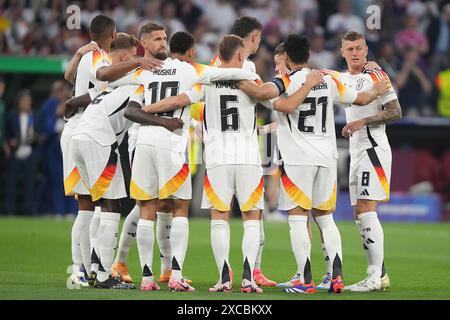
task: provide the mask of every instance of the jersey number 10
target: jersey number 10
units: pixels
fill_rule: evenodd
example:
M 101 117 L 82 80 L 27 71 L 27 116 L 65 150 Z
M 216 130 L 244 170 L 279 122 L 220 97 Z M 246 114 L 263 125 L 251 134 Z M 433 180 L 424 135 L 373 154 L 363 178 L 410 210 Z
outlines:
M 179 89 L 179 82 L 177 81 L 167 81 L 165 82 L 153 82 L 148 85 L 148 90 L 151 91 L 151 104 L 153 104 L 157 102 L 162 100 L 168 96 L 174 96 L 178 95 Z M 174 111 L 169 112 L 157 114 L 159 116 L 173 117 Z M 161 87 L 159 96 L 159 100 L 157 100 L 157 96 L 159 89 L 161 83 Z M 170 91 L 169 95 L 167 95 L 169 89 Z

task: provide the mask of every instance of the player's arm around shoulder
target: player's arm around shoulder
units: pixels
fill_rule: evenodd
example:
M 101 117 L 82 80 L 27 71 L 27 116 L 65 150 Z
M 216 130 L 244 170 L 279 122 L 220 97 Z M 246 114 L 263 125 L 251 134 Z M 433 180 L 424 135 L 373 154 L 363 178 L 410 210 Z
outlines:
M 385 95 L 386 94 L 393 90 L 391 82 L 389 78 L 385 72 L 381 70 L 376 69 L 367 72 L 365 76 L 370 77 L 373 84 L 373 88 L 367 91 L 358 93 L 357 98 L 354 103 L 356 105 L 363 106 L 368 104 L 375 100 L 379 96 Z
M 91 102 L 91 98 L 88 92 L 85 94 L 78 97 L 72 97 L 70 100 L 66 101 L 64 111 L 64 117 L 67 119 L 73 116 L 79 108 L 86 108 Z
M 305 99 L 313 87 L 320 84 L 324 81 L 323 75 L 320 71 L 316 70 L 311 72 L 306 76 L 306 80 L 304 84 L 297 90 L 292 94 L 287 97 L 281 97 L 274 101 L 273 106 L 274 110 L 285 113 L 291 113 L 301 104 L 302 104 Z
M 99 50 L 98 44 L 94 42 L 90 42 L 84 46 L 80 47 L 70 61 L 65 71 L 64 76 L 65 80 L 71 83 L 72 84 L 74 84 L 75 76 L 76 71 L 81 60 L 84 55 L 94 50 Z
M 165 118 L 154 115 L 146 112 L 141 109 L 141 105 L 135 101 L 130 101 L 127 106 L 127 109 L 124 116 L 131 121 L 138 123 L 142 125 L 159 126 L 165 127 L 168 130 L 173 132 L 178 129 L 183 128 L 184 123 L 181 119 L 177 118 Z
M 191 103 L 191 101 L 189 97 L 186 93 L 182 93 L 182 94 L 175 96 L 171 96 L 163 99 L 156 103 L 144 106 L 142 109 L 144 112 L 153 113 L 160 113 L 172 111 L 182 107 Z
M 244 80 L 236 82 L 240 90 L 250 97 L 260 100 L 266 100 L 275 98 L 279 96 L 279 91 L 275 85 L 271 82 L 263 83 L 262 84 L 255 81 Z

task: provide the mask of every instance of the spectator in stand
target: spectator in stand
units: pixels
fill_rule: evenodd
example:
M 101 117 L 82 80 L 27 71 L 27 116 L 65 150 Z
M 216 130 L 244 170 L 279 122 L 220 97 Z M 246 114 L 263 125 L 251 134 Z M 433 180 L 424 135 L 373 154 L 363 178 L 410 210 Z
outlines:
M 407 117 L 418 117 L 419 115 L 428 116 L 430 115 L 431 110 L 427 105 L 429 97 L 433 90 L 431 81 L 427 77 L 424 71 L 420 66 L 420 49 L 416 47 L 405 48 L 403 55 L 403 64 L 400 72 L 397 77 L 397 84 L 399 92 L 399 99 L 402 103 L 402 108 Z
M 420 55 L 425 55 L 428 51 L 428 41 L 424 33 L 417 30 L 418 26 L 418 18 L 413 15 L 407 15 L 404 19 L 404 29 L 399 32 L 395 35 L 395 44 L 398 50 L 402 53 L 410 49 L 414 49 Z
M 279 27 L 279 20 L 273 19 L 264 26 L 262 31 L 260 48 L 257 55 L 266 53 L 260 50 L 263 48 L 269 51 L 269 59 L 272 64 L 272 58 L 273 52 L 279 43 L 282 42 L 284 37 Z
M 140 0 L 127 0 L 123 5 L 117 6 L 112 10 L 112 17 L 116 23 L 118 30 L 124 30 L 131 25 L 138 23 L 142 7 L 140 5 Z M 148 17 L 149 20 L 153 17 Z M 156 0 L 152 2 L 157 2 Z
M 304 31 L 303 33 L 310 38 L 313 36 L 317 27 L 320 27 L 319 20 L 319 13 L 316 11 L 308 11 L 307 13 L 306 11 L 304 18 L 305 22 Z
M 85 28 L 89 28 L 90 25 L 93 18 L 101 13 L 98 9 L 99 5 L 98 0 L 86 0 L 85 8 L 81 11 L 81 23 Z
M 240 10 L 239 16 L 249 16 L 253 17 L 257 19 L 261 22 L 263 26 L 270 20 L 277 11 L 278 7 L 278 2 L 267 0 L 249 0 L 247 5 Z
M 217 36 L 217 34 L 211 32 L 207 32 L 206 33 L 207 29 L 205 25 L 198 25 L 194 30 L 192 34 L 196 40 L 196 60 L 200 63 L 209 64 L 209 62 L 218 50 L 218 44 L 221 38 Z
M 210 28 L 221 36 L 228 34 L 237 16 L 236 12 L 232 6 L 229 0 L 212 0 L 207 2 L 206 6 L 204 7 L 205 13 L 207 17 Z
M 338 9 L 339 11 L 328 18 L 327 25 L 327 31 L 333 34 L 340 33 L 344 33 L 348 31 L 355 31 L 364 34 L 365 32 L 365 26 L 362 19 L 357 16 L 352 14 L 352 4 L 350 0 L 340 0 L 339 2 Z
M 271 18 L 267 24 L 276 25 L 279 29 L 279 30 L 283 35 L 287 35 L 293 33 L 301 33 L 304 28 L 304 23 L 303 19 L 304 15 L 302 15 L 298 9 L 298 3 L 294 0 L 282 0 L 278 10 L 278 14 Z
M 189 32 L 192 32 L 195 28 L 201 21 L 206 22 L 203 16 L 203 11 L 200 7 L 193 3 L 193 0 L 179 0 L 177 15 L 183 23 Z
M 441 70 L 443 69 L 443 66 L 448 65 L 450 61 L 449 54 L 450 56 L 450 2 L 442 8 L 440 15 L 433 19 L 428 27 L 427 32 L 427 37 L 429 42 L 431 59 L 431 70 L 433 75 L 437 74 Z
M 309 61 L 311 68 L 318 69 L 335 69 L 336 65 L 336 56 L 330 51 L 325 49 L 325 40 L 324 31 L 321 27 L 317 27 L 311 39 L 311 49 L 310 47 L 311 55 Z
M 59 80 L 52 84 L 50 96 L 41 106 L 37 122 L 37 126 L 41 141 L 39 153 L 42 160 L 41 164 L 45 179 L 39 186 L 37 206 L 38 210 L 49 210 L 45 212 L 48 212 L 57 214 L 76 213 L 76 201 L 71 197 L 66 197 L 64 193 L 63 178 L 62 155 L 60 145 L 60 136 L 64 126 L 63 114 L 65 102 L 70 98 L 71 94 L 70 88 L 66 82 Z M 43 203 L 51 203 L 51 208 L 43 208 Z
M 35 130 L 35 122 L 32 110 L 32 99 L 29 90 L 23 90 L 18 93 L 16 109 L 11 111 L 8 118 L 6 133 L 6 137 L 11 153 L 8 160 L 8 168 L 6 186 L 6 198 L 5 205 L 7 213 L 16 213 L 17 191 L 19 181 L 22 180 L 22 186 L 20 194 L 22 207 L 17 210 L 26 213 L 33 213 L 34 188 L 36 173 Z
M 161 5 L 162 25 L 163 25 L 167 28 L 168 32 L 167 33 L 168 38 L 170 38 L 172 34 L 173 34 L 179 31 L 186 31 L 186 30 L 183 23 L 177 18 L 176 17 L 176 6 L 174 1 L 166 1 Z
M 395 49 L 393 45 L 390 41 L 386 40 L 381 42 L 378 48 L 376 61 L 387 74 L 394 85 L 396 85 L 397 77 L 399 70 L 399 62 L 397 57 L 395 53 Z
M 437 104 L 438 114 L 445 117 L 450 117 L 450 64 L 447 64 L 446 69 L 442 70 L 436 77 L 437 95 Z
M 5 133 L 6 119 L 6 111 L 5 104 L 3 100 L 3 95 L 5 91 L 6 85 L 4 78 L 0 76 L 0 168 L 2 173 L 0 176 L 0 181 L 3 181 L 2 176 L 5 171 L 4 169 L 3 171 L 4 164 L 4 160 L 9 157 L 9 153 L 10 153 L 8 145 L 6 143 Z

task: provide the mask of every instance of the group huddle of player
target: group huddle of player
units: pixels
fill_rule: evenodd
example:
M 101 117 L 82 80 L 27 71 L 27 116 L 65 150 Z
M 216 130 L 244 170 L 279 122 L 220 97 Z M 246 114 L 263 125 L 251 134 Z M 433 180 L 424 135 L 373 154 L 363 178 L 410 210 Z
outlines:
M 210 66 L 195 64 L 195 40 L 187 31 L 172 34 L 168 48 L 165 27 L 151 22 L 142 27 L 139 40 L 131 35 L 116 32 L 114 20 L 99 14 L 90 25 L 91 43 L 79 49 L 67 68 L 65 79 L 74 83 L 74 97 L 66 103 L 66 124 L 61 138 L 64 166 L 65 195 L 78 197 L 79 211 L 72 229 L 72 249 L 73 271 L 68 280 L 73 284 L 97 288 L 134 289 L 125 260 L 131 245 L 136 238 L 142 272 L 141 291 L 159 290 L 153 268 L 153 248 L 155 231 L 161 259 L 159 282 L 167 282 L 171 291 L 195 291 L 182 271 L 188 244 L 189 231 L 188 214 L 192 192 L 189 162 L 186 153 L 191 125 L 201 125 L 206 169 L 201 207 L 211 211 L 211 244 L 219 276 L 218 282 L 210 288 L 209 292 L 228 292 L 232 290 L 233 272 L 229 261 L 230 229 L 228 222 L 234 195 L 241 209 L 244 229 L 242 242 L 243 272 L 240 290 L 245 293 L 262 293 L 261 286 L 283 286 L 288 293 L 312 293 L 324 288 L 330 292 L 383 290 L 390 286 L 384 267 L 383 232 L 376 213 L 376 204 L 389 198 L 391 155 L 384 124 L 401 117 L 401 109 L 394 91 L 385 73 L 374 62 L 367 65 L 365 40 L 361 34 L 350 32 L 342 39 L 342 53 L 350 71 L 343 73 L 327 70 L 316 71 L 308 69 L 309 43 L 307 37 L 291 34 L 277 47 L 274 58 L 279 75 L 270 82 L 262 83 L 249 57 L 258 51 L 262 25 L 253 17 L 241 17 L 236 20 L 230 34 L 220 39 L 218 55 L 212 59 Z M 257 102 L 274 111 L 276 126 L 280 184 L 278 209 L 287 211 L 292 248 L 297 264 L 296 274 L 288 282 L 279 284 L 266 278 L 261 270 L 261 257 L 264 244 L 263 211 L 264 207 L 264 183 L 256 121 Z M 344 105 L 348 122 L 341 133 L 351 141 L 350 193 L 368 262 L 368 278 L 344 289 L 341 237 L 332 215 L 336 203 L 337 155 L 333 103 Z M 137 204 L 126 218 L 115 257 L 120 217 L 120 199 L 127 196 L 118 148 L 127 132 L 131 167 L 130 196 Z M 327 271 L 317 288 L 312 279 L 310 259 L 311 243 L 308 227 L 310 214 L 319 226 Z M 205 103 L 199 119 L 191 119 L 190 105 Z M 144 58 L 136 58 L 138 44 L 145 50 Z

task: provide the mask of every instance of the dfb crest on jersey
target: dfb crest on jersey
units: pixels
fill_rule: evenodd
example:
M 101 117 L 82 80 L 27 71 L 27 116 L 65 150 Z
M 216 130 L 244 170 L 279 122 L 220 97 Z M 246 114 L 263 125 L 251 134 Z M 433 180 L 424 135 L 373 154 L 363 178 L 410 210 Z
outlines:
M 356 89 L 358 91 L 360 91 L 362 88 L 364 83 L 364 79 L 360 78 L 357 80 Z

